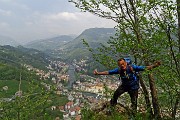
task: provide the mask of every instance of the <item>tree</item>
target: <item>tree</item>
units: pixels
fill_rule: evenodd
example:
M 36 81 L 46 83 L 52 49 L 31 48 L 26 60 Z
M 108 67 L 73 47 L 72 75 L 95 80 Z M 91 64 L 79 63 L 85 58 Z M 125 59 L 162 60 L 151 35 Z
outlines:
M 52 116 L 48 116 L 46 112 L 47 112 L 46 108 L 50 107 L 50 104 L 48 103 L 49 95 L 49 91 L 47 94 L 47 91 L 37 91 L 36 92 L 37 88 L 35 88 L 40 86 L 33 86 L 33 88 L 31 88 L 30 87 L 29 92 L 23 92 L 22 96 L 15 96 L 9 101 L 0 101 L 0 103 L 1 113 L 0 118 L 4 120 L 7 119 L 18 119 L 16 120 L 25 119 L 47 119 L 52 118 Z
M 110 47 L 103 46 L 100 48 L 98 48 L 99 53 L 94 53 L 94 57 L 96 60 L 109 67 L 111 67 L 109 62 L 110 60 L 114 63 L 114 56 L 122 56 L 126 54 L 133 56 L 135 60 L 139 63 L 143 63 L 146 65 L 148 65 L 155 60 L 161 59 L 164 65 L 158 71 L 159 75 L 153 76 L 153 71 L 148 71 L 147 75 L 148 75 L 150 89 L 151 93 L 154 115 L 155 118 L 160 118 L 161 114 L 160 105 L 163 106 L 163 109 L 167 109 L 171 111 L 170 113 L 173 113 L 172 117 L 175 116 L 179 102 L 178 103 L 179 89 L 179 60 L 180 53 L 177 51 L 179 46 L 177 38 L 177 27 L 176 23 L 177 17 L 176 4 L 171 0 L 109 0 L 68 0 L 74 3 L 77 7 L 83 11 L 87 11 L 100 17 L 113 20 L 119 24 L 115 27 L 117 30 L 116 37 L 110 39 L 109 44 Z M 169 102 L 170 106 L 166 104 L 159 103 L 158 96 L 163 97 L 156 92 L 157 88 L 161 94 L 162 89 L 165 91 L 163 98 Z M 144 83 L 144 81 L 141 81 L 145 95 L 146 103 L 148 108 L 152 113 L 150 106 L 149 100 L 147 92 L 147 88 Z M 156 87 L 155 78 L 161 79 L 157 82 L 158 87 Z M 175 103 L 174 97 L 177 101 Z M 90 51 L 94 52 L 91 48 Z M 166 107 L 170 107 L 170 109 Z M 165 88 L 168 87 L 168 89 Z
M 40 84 L 39 78 L 33 73 L 27 70 L 23 65 L 21 69 L 18 69 L 11 66 L 4 65 L 0 65 L 1 71 L 1 73 L 5 73 L 8 77 L 5 76 L 5 79 L 2 79 L 2 74 L 0 79 L 1 83 L 5 84 L 10 88 L 9 91 L 11 93 L 5 93 L 1 90 L 0 99 L 0 119 L 4 120 L 11 119 L 18 119 L 16 120 L 25 119 L 53 119 L 54 116 L 50 115 L 47 114 L 49 114 L 48 107 L 49 109 L 52 103 L 47 100 L 50 100 L 50 95 L 52 95 L 51 91 L 46 91 L 43 86 L 44 85 Z M 16 81 L 20 83 L 16 85 L 14 81 Z M 11 72 L 8 71 L 11 70 Z M 19 78 L 19 80 L 16 79 Z M 12 94 L 16 93 L 15 94 L 15 95 Z

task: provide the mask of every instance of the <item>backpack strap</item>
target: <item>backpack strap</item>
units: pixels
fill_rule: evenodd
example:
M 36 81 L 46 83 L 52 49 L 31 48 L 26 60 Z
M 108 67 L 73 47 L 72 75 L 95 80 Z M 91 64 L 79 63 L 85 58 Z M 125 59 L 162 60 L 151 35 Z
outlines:
M 135 72 L 132 66 L 131 65 L 127 65 L 126 71 L 127 70 L 134 73 Z
M 131 65 L 129 65 L 130 66 L 130 70 L 138 79 L 139 77 L 139 72 L 136 72 Z
M 129 71 L 136 75 L 136 73 L 131 65 L 127 65 L 125 73 L 127 71 Z M 121 77 L 122 72 L 121 68 L 119 68 L 119 74 Z
M 126 72 L 127 71 L 128 72 L 132 73 L 135 78 L 136 76 L 136 80 L 139 80 L 139 73 L 135 71 L 131 65 L 127 65 L 126 69 L 127 70 L 125 71 L 120 70 L 122 69 L 120 67 L 119 70 L 119 80 L 121 80 L 121 75 L 125 75 L 129 80 L 129 76 L 130 75 L 126 74 Z

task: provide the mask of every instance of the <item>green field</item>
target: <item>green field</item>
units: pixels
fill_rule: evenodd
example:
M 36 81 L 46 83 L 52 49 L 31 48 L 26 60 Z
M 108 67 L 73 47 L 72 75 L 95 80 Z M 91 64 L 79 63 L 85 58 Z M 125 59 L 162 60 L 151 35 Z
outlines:
M 19 89 L 19 83 L 21 83 L 17 80 L 0 80 L 0 98 L 4 97 L 2 98 L 12 97 L 13 94 L 14 96 L 15 92 L 17 92 Z M 21 87 L 20 87 L 23 92 L 27 92 L 29 89 L 33 87 L 32 83 L 31 85 L 29 81 L 22 80 L 21 85 Z M 3 90 L 3 87 L 6 86 L 8 87 L 8 90 L 4 91 L 6 90 Z

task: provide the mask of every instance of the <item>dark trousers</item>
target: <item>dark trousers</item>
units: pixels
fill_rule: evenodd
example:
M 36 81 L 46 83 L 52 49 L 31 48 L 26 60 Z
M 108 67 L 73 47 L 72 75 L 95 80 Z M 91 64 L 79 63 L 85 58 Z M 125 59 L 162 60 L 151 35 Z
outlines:
M 128 92 L 129 96 L 130 95 L 132 106 L 131 104 L 132 110 L 136 111 L 137 109 L 137 102 L 138 94 L 138 90 L 128 90 L 131 88 L 127 88 L 121 85 L 121 86 L 118 87 L 114 93 L 113 97 L 110 102 L 112 106 L 115 106 L 117 103 L 118 97 L 123 94 L 123 93 Z

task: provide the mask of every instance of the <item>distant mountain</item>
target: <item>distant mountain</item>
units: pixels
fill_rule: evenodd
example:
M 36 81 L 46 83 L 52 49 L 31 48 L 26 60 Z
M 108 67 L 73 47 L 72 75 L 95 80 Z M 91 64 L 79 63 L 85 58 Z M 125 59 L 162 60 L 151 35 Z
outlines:
M 61 47 L 62 46 L 68 42 L 72 41 L 74 38 L 74 36 L 63 35 L 61 36 L 55 37 L 47 39 L 43 39 L 31 42 L 25 45 L 24 46 L 24 47 L 38 49 L 36 50 L 44 51 L 51 50 L 60 49 Z
M 54 51 L 53 55 L 54 54 L 57 57 L 62 57 L 67 61 L 72 61 L 74 59 L 80 59 L 85 57 L 90 56 L 90 52 L 87 49 L 85 45 L 83 45 L 83 43 L 82 39 L 84 39 L 92 48 L 96 48 L 102 44 L 107 45 L 107 43 L 110 38 L 110 36 L 114 36 L 116 31 L 115 30 L 114 28 L 89 28 L 91 29 L 87 29 L 84 31 L 76 38 L 72 41 L 67 43 L 62 47 L 64 49 Z
M 47 70 L 46 66 L 48 66 L 49 58 L 49 56 L 48 56 L 42 52 L 39 51 L 34 49 L 27 48 L 21 47 L 23 46 L 14 47 L 7 45 L 5 46 L 0 46 L 0 63 L 7 64 L 13 66 L 20 67 L 21 64 L 26 64 L 31 65 L 36 68 L 38 68 L 43 70 Z
M 102 44 L 106 44 L 107 46 L 107 43 L 110 38 L 110 36 L 114 36 L 116 31 L 115 30 L 114 28 L 89 28 L 91 29 L 87 29 L 80 34 L 80 35 L 75 38 L 71 36 L 64 35 L 52 38 L 47 39 L 43 39 L 36 41 L 31 42 L 25 45 L 24 47 L 36 49 L 44 52 L 52 57 L 64 59 L 63 60 L 73 61 L 71 60 L 76 59 L 80 59 L 84 57 L 90 56 L 90 52 L 87 50 L 85 45 L 83 45 L 83 43 L 82 39 L 89 43 L 90 47 L 95 48 L 96 48 Z
M 101 44 L 99 43 L 104 44 L 106 44 L 110 37 L 110 36 L 114 36 L 115 32 L 115 29 L 113 28 L 89 28 L 91 29 L 87 29 L 84 31 L 76 38 L 71 42 L 69 42 L 62 47 L 65 49 L 69 49 L 67 50 L 78 48 L 84 48 L 84 46 L 82 40 L 83 39 L 88 42 L 91 47 L 94 48 L 98 47 Z
M 21 44 L 15 41 L 15 40 L 11 38 L 6 36 L 0 35 L 0 45 L 4 45 L 17 46 Z

